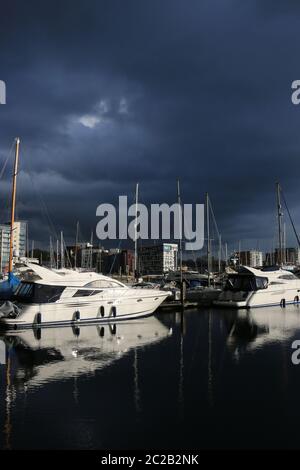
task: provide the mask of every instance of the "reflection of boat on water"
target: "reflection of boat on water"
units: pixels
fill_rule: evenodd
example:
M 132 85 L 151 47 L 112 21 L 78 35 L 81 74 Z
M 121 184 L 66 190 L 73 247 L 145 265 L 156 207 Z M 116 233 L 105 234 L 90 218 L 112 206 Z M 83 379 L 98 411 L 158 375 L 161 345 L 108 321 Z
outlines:
M 116 324 L 90 325 L 79 328 L 49 328 L 37 331 L 29 329 L 22 331 L 9 331 L 1 337 L 9 350 L 13 351 L 13 355 L 17 363 L 15 368 L 15 376 L 11 379 L 11 383 L 18 386 L 25 384 L 30 387 L 36 387 L 51 381 L 57 381 L 85 374 L 89 374 L 108 366 L 128 352 L 133 349 L 146 346 L 163 340 L 170 335 L 170 330 L 154 317 L 150 317 L 132 322 L 124 322 Z
M 61 275 L 43 267 L 34 265 L 33 270 L 42 278 L 31 282 L 22 281 L 14 294 L 13 301 L 3 305 L 0 309 L 0 325 L 10 328 L 38 327 L 65 324 L 72 324 L 89 323 L 97 321 L 102 322 L 134 319 L 152 314 L 167 297 L 170 293 L 152 289 L 134 289 L 125 285 L 120 282 L 97 273 L 80 273 L 74 272 Z
M 249 310 L 240 310 L 231 316 L 225 318 L 229 333 L 227 343 L 232 349 L 238 349 L 241 347 L 248 350 L 254 350 L 260 348 L 273 342 L 280 342 L 288 340 L 294 336 L 295 332 L 300 330 L 300 307 L 296 305 L 275 311 L 268 308 L 264 308 Z

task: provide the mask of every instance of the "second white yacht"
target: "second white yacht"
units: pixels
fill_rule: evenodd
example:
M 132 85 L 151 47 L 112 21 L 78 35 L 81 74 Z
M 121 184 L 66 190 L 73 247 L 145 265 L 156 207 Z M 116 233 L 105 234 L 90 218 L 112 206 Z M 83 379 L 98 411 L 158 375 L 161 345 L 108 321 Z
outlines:
M 218 299 L 213 302 L 213 304 L 221 307 L 242 308 L 246 308 L 270 306 L 274 306 L 278 305 L 285 306 L 286 304 L 299 303 L 300 293 L 300 279 L 296 277 L 293 273 L 279 268 L 275 270 L 264 270 L 243 266 L 236 274 L 229 274 L 224 289 L 219 295 Z

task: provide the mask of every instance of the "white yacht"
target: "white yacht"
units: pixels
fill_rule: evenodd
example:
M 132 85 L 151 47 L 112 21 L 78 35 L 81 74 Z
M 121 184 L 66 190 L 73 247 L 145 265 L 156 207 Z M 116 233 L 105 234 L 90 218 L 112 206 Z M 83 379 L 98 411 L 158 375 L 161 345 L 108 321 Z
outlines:
M 113 322 L 138 318 L 151 315 L 168 296 L 169 292 L 160 291 L 156 289 L 136 289 L 129 287 L 114 279 L 92 272 L 65 272 L 59 273 L 40 266 L 28 263 L 28 267 L 32 269 L 39 278 L 32 281 L 22 281 L 15 292 L 11 302 L 5 302 L 0 308 L 0 326 L 17 329 L 23 328 L 99 322 Z
M 242 308 L 262 307 L 267 306 L 285 305 L 299 302 L 300 294 L 300 279 L 296 277 L 293 273 L 283 269 L 267 270 L 259 269 L 243 266 L 236 274 L 229 274 L 223 291 L 219 294 L 218 299 L 213 302 L 213 304 L 221 307 Z

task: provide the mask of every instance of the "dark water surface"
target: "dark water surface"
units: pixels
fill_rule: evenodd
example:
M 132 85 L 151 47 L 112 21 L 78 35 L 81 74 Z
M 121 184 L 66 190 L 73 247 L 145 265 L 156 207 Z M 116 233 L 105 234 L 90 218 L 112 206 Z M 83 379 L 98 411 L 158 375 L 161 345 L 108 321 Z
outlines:
M 87 326 L 74 331 L 70 328 L 46 329 L 41 331 L 41 338 L 31 330 L 0 337 L 0 362 L 7 362 L 0 367 L 0 448 L 25 449 L 57 448 L 68 449 L 141 449 L 267 448 L 300 448 L 300 367 L 292 363 L 292 342 L 300 337 L 300 307 L 290 306 L 284 309 L 276 308 L 255 309 L 250 312 L 206 309 L 186 311 L 184 315 L 163 313 L 156 316 L 111 327 Z

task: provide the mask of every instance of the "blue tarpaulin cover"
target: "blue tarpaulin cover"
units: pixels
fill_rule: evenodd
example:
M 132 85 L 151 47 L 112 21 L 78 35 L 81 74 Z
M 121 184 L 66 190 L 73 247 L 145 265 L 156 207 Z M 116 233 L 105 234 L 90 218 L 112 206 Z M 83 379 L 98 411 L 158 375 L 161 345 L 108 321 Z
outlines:
M 8 278 L 7 280 L 0 282 L 0 299 L 3 300 L 9 300 L 13 294 L 20 282 L 19 278 L 14 275 L 13 273 L 9 273 Z

